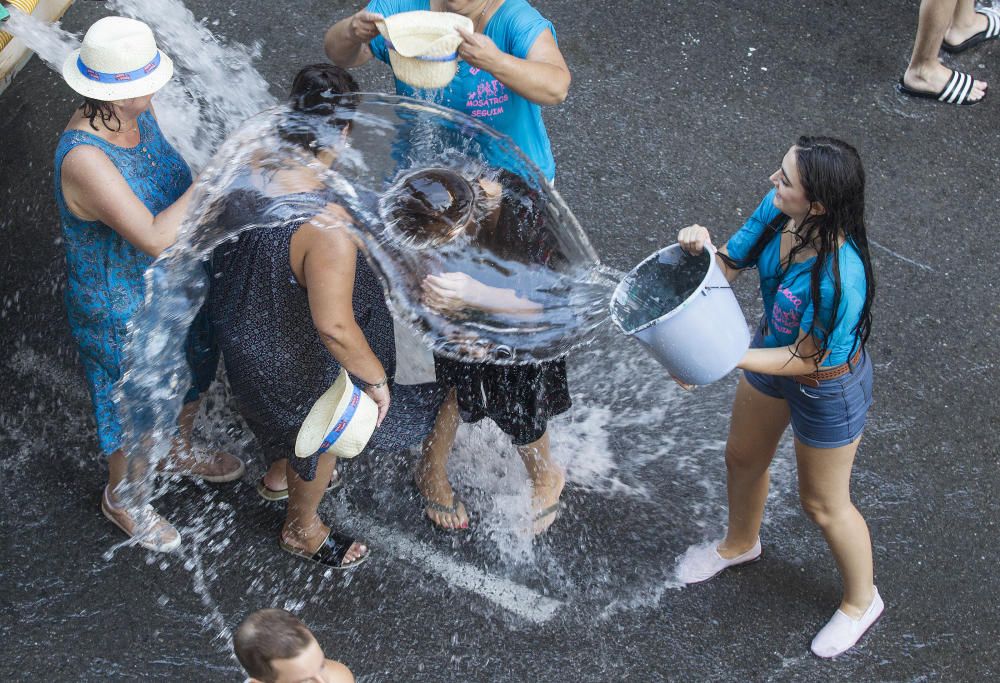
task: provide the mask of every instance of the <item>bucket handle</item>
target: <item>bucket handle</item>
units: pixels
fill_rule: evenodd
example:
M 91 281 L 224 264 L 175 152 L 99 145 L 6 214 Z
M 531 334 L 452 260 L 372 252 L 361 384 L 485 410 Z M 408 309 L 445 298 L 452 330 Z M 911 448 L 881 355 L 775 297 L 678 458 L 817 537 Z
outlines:
M 713 289 L 728 289 L 732 290 L 732 285 L 727 285 L 725 286 L 707 286 L 701 289 L 701 295 L 708 296 L 707 290 Z

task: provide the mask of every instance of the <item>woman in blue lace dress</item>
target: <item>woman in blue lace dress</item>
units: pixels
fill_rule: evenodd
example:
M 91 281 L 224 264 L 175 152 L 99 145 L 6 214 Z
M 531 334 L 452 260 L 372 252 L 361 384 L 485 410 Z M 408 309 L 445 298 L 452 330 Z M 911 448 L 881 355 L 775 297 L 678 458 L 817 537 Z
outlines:
M 142 305 L 145 269 L 174 241 L 189 201 L 192 178 L 187 165 L 159 130 L 151 105 L 152 95 L 172 77 L 172 62 L 157 49 L 151 30 L 144 23 L 120 17 L 109 17 L 96 22 L 86 33 L 81 49 L 70 56 L 62 68 L 65 81 L 85 99 L 61 135 L 55 156 L 55 195 L 61 218 L 67 265 L 66 303 L 71 330 L 77 344 L 94 407 L 100 446 L 109 463 L 109 479 L 100 503 L 103 513 L 127 534 L 141 536 L 140 545 L 154 550 L 169 551 L 180 544 L 179 533 L 149 507 L 131 510 L 120 504 L 115 489 L 125 476 L 127 463 L 122 447 L 122 432 L 112 390 L 122 373 L 123 349 L 129 322 Z M 198 408 L 197 397 L 213 379 L 218 356 L 208 343 L 208 323 L 196 321 L 188 340 L 188 357 L 195 379 L 181 415 L 181 431 L 171 468 L 216 483 L 241 477 L 244 464 L 234 456 L 214 452 L 196 459 L 190 452 L 189 433 Z

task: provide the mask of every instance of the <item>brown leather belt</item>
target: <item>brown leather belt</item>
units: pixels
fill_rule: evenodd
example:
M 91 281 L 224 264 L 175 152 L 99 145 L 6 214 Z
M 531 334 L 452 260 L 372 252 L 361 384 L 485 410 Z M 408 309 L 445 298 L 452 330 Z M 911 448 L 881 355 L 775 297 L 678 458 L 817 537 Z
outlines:
M 852 371 L 852 367 L 856 367 L 862 355 L 862 351 L 860 348 L 849 363 L 844 363 L 834 367 L 816 371 L 806 375 L 796 375 L 791 378 L 798 383 L 815 388 L 819 386 L 821 381 L 835 379 L 847 374 Z

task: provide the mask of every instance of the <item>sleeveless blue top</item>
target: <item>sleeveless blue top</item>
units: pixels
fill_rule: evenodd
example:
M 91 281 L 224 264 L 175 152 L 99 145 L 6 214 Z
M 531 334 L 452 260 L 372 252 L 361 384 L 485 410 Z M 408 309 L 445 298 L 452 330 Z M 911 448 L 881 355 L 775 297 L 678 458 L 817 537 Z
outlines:
M 67 206 L 61 185 L 61 166 L 67 154 L 80 145 L 91 145 L 103 151 L 121 173 L 132 190 L 154 216 L 175 202 L 193 182 L 190 170 L 177 151 L 166 140 L 152 115 L 147 111 L 138 117 L 140 140 L 134 148 L 120 147 L 86 131 L 68 130 L 61 135 L 55 154 L 55 197 L 61 219 L 67 269 L 65 300 L 71 332 L 77 343 L 95 411 L 100 445 L 104 454 L 111 454 L 121 446 L 121 429 L 112 394 L 113 385 L 121 376 L 122 355 L 128 324 L 143 302 L 144 287 L 143 274 L 154 259 L 135 247 L 110 227 L 98 221 L 85 221 L 74 215 Z

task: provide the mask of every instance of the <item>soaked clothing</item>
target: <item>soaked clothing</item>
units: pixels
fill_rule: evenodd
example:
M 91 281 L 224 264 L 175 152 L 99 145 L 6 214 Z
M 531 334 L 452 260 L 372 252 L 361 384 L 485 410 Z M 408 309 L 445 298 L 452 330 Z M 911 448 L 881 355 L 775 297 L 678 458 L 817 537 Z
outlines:
M 212 322 L 224 357 L 227 374 L 240 411 L 255 433 L 269 462 L 288 456 L 295 470 L 308 481 L 314 478 L 319 456 L 299 458 L 293 456 L 296 434 L 314 402 L 335 382 L 341 367 L 323 343 L 313 323 L 306 290 L 297 282 L 291 267 L 289 253 L 291 238 L 302 225 L 320 212 L 331 199 L 311 192 L 297 195 L 294 206 L 272 199 L 255 190 L 240 190 L 232 193 L 218 219 L 232 229 L 252 223 L 265 226 L 243 232 L 236 241 L 219 246 L 212 256 L 212 278 L 209 302 Z M 400 450 L 420 444 L 432 428 L 443 394 L 435 383 L 419 385 L 393 385 L 390 410 L 365 450 Z M 367 341 L 391 379 L 395 372 L 395 349 L 393 323 L 379 280 L 359 251 L 357 258 L 353 297 L 354 316 Z
M 550 142 L 542 118 L 541 107 L 508 88 L 491 74 L 459 60 L 456 77 L 444 88 L 437 91 L 417 91 L 396 78 L 397 95 L 430 98 L 442 105 L 459 111 L 488 125 L 513 139 L 528 158 L 536 164 L 549 181 L 555 178 L 555 165 Z M 543 32 L 550 31 L 555 38 L 555 30 L 552 24 L 525 0 L 505 0 L 482 29 L 483 33 L 493 40 L 500 50 L 520 59 L 526 59 L 529 51 Z M 430 10 L 430 0 L 370 0 L 366 10 L 388 16 L 409 11 Z M 389 53 L 384 38 L 380 35 L 369 42 L 372 54 L 382 62 L 389 63 Z M 492 159 L 496 163 L 502 163 L 502 159 Z
M 530 444 L 542 437 L 546 431 L 548 419 L 566 411 L 572 406 L 568 386 L 565 359 L 534 364 L 510 365 L 499 365 L 487 363 L 466 363 L 435 355 L 435 372 L 439 384 L 455 389 L 460 413 L 464 422 L 476 422 L 485 417 L 492 419 L 503 432 L 511 437 L 513 443 L 518 446 Z
M 861 357 L 848 373 L 837 378 L 820 380 L 818 388 L 798 383 L 792 377 L 771 375 L 747 371 L 743 372 L 749 384 L 759 391 L 773 398 L 784 399 L 789 406 L 791 426 L 796 437 L 806 445 L 818 448 L 837 448 L 854 442 L 863 433 L 868 411 L 873 401 L 873 372 L 872 363 L 867 352 L 862 352 Z M 752 348 L 760 348 L 764 337 L 759 331 L 752 343 Z
M 85 131 L 69 130 L 61 135 L 55 154 L 55 196 L 61 219 L 67 266 L 67 283 L 65 300 L 71 332 L 76 341 L 94 408 L 100 447 L 109 456 L 121 446 L 122 433 L 113 393 L 114 384 L 121 378 L 124 346 L 129 322 L 142 305 L 144 293 L 143 274 L 154 259 L 132 245 L 110 227 L 100 222 L 81 220 L 69 210 L 62 192 L 61 169 L 65 156 L 73 149 L 82 145 L 94 146 L 103 151 L 120 172 L 134 193 L 155 216 L 175 202 L 190 186 L 192 179 L 186 163 L 164 137 L 152 115 L 146 111 L 138 117 L 140 140 L 135 148 L 119 147 Z M 188 337 L 186 351 L 194 382 L 184 401 L 194 400 L 214 379 L 218 356 L 212 346 L 206 316 L 199 314 Z
M 833 367 L 847 362 L 857 350 L 858 339 L 854 331 L 864 306 L 867 290 L 867 281 L 862 260 L 853 242 L 847 241 L 838 251 L 837 260 L 842 294 L 832 331 L 823 329 L 831 318 L 835 278 L 831 260 L 821 281 L 820 309 L 817 313 L 811 293 L 811 271 L 816 257 L 793 264 L 783 273 L 780 261 L 780 240 L 777 235 L 766 246 L 755 263 L 747 264 L 758 269 L 767 326 L 760 345 L 768 349 L 794 344 L 802 328 L 825 341 L 830 352 L 821 366 Z M 785 219 L 772 202 L 776 191 L 772 190 L 763 200 L 741 229 L 730 238 L 726 245 L 728 254 L 737 261 L 743 261 L 761 234 L 772 227 L 772 223 Z
M 464 362 L 435 355 L 435 371 L 438 382 L 443 386 L 455 389 L 461 417 L 466 422 L 476 422 L 487 416 L 518 446 L 530 444 L 544 436 L 549 419 L 568 410 L 572 404 L 569 391 L 565 359 L 535 363 L 510 365 Z M 502 171 L 498 180 L 505 189 L 495 225 L 481 228 L 476 233 L 476 244 L 505 259 L 555 267 L 559 252 L 539 210 L 537 202 L 521 201 L 531 193 L 524 181 L 513 173 Z M 543 298 L 529 280 L 524 290 L 516 292 L 518 296 L 536 300 Z M 505 191 L 513 186 L 518 186 L 518 192 Z

